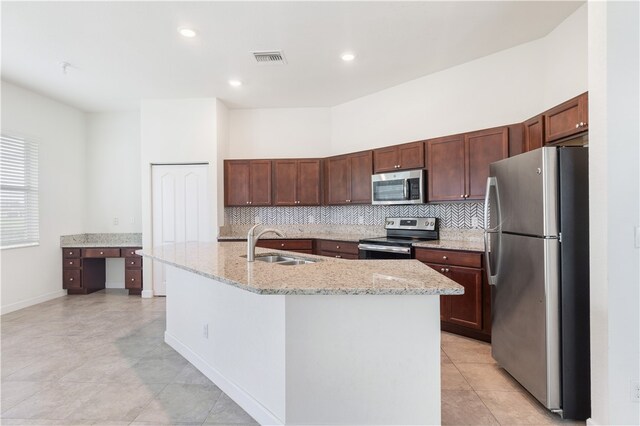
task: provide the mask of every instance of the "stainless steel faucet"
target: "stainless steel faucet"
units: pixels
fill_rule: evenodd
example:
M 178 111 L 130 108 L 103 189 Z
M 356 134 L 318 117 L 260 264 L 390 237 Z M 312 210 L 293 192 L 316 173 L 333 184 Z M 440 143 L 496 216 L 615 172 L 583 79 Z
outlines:
M 256 224 L 248 230 L 247 239 L 247 262 L 253 262 L 255 258 L 255 247 L 258 241 L 263 234 L 267 233 L 272 232 L 281 237 L 285 237 L 284 233 L 279 230 L 272 228 L 267 228 L 261 231 L 254 237 L 254 232 L 256 228 L 260 226 L 260 224 Z

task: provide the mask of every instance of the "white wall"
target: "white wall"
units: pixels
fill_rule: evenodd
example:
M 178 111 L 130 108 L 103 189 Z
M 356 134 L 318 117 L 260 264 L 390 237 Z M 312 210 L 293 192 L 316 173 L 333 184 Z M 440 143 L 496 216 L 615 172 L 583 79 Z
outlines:
M 122 112 L 92 113 L 87 114 L 86 177 L 86 232 L 104 233 L 141 232 L 140 171 L 140 115 L 138 111 Z M 114 218 L 118 218 L 118 225 L 114 224 Z
M 229 141 L 228 158 L 297 158 L 325 156 L 329 153 L 331 115 L 329 108 L 279 108 L 267 109 L 249 109 L 231 110 L 229 116 Z
M 218 222 L 218 187 L 222 188 L 222 184 L 218 185 L 217 108 L 218 101 L 214 98 L 195 99 L 149 100 L 143 100 L 141 104 L 141 146 L 140 163 L 141 177 L 140 182 L 142 205 L 141 211 L 143 239 L 143 246 L 148 247 L 152 245 L 151 165 L 155 163 L 208 163 L 209 209 L 211 213 L 210 226 L 212 233 L 211 240 L 217 236 L 218 229 L 223 219 Z M 145 284 L 144 297 L 151 297 L 152 265 L 150 259 L 144 258 Z
M 640 5 L 636 2 L 589 2 L 589 70 L 590 208 L 591 320 L 592 416 L 588 423 L 598 425 L 640 425 L 640 403 L 632 401 L 632 379 L 640 384 L 640 250 L 634 244 L 634 228 L 640 224 L 640 130 L 638 118 L 640 114 Z
M 503 125 L 522 121 L 587 90 L 587 50 L 586 43 L 587 25 L 585 4 L 546 37 L 524 44 L 339 105 L 331 109 L 331 153 L 336 154 Z
M 229 111 L 225 104 L 218 99 L 216 103 L 217 123 L 217 192 L 217 212 L 218 226 L 224 225 L 224 167 L 223 162 L 225 158 L 227 158 L 229 146 L 229 124 L 230 116 Z
M 2 133 L 29 138 L 39 143 L 39 197 L 40 219 L 40 246 L 1 250 L 1 278 L 0 293 L 2 314 L 66 294 L 62 287 L 62 268 L 60 242 L 60 235 L 84 232 L 85 188 L 85 116 L 83 112 L 9 83 L 2 81 Z

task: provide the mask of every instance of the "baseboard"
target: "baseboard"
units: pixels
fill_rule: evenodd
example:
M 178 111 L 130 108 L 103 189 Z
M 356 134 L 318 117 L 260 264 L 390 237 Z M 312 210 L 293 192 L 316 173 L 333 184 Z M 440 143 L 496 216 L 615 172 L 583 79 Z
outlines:
M 588 418 L 586 421 L 586 425 L 589 426 L 599 426 L 599 424 L 594 421 L 593 420 L 592 418 Z
M 141 297 L 144 298 L 152 298 L 154 295 L 152 290 L 143 290 L 141 294 Z
M 191 363 L 225 393 L 258 422 L 262 425 L 282 425 L 285 424 L 266 408 L 233 382 L 226 378 L 223 374 L 213 367 L 205 360 L 169 333 L 165 331 L 165 342 Z
M 31 306 L 51 300 L 60 297 L 67 295 L 66 290 L 57 290 L 57 291 L 49 293 L 33 298 L 21 301 L 6 305 L 0 307 L 0 315 L 2 315 L 22 309 Z
M 108 280 L 105 284 L 105 288 L 110 289 L 125 289 L 125 285 L 124 281 L 120 281 L 108 282 Z

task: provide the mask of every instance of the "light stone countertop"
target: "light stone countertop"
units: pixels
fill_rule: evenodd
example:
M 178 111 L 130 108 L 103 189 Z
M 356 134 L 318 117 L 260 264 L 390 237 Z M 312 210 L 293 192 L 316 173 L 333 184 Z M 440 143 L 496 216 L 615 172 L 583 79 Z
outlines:
M 257 261 L 250 263 L 246 261 L 246 242 L 202 243 L 193 243 L 171 244 L 138 251 L 138 253 L 156 260 L 257 294 L 274 295 L 452 295 L 463 294 L 464 288 L 448 278 L 416 260 L 349 260 L 310 255 L 303 255 L 269 249 L 257 248 L 255 254 L 280 253 L 301 258 L 317 260 L 317 263 L 291 266 L 280 265 Z
M 142 233 L 86 233 L 84 234 L 66 235 L 60 237 L 60 248 L 85 248 L 102 247 L 109 248 L 142 247 Z

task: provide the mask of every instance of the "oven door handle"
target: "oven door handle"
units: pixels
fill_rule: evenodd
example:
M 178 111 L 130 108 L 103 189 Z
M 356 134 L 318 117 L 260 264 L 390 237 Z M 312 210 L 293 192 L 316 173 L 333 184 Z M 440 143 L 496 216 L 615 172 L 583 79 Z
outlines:
M 384 252 L 394 253 L 411 254 L 411 247 L 400 247 L 388 246 L 368 244 L 359 244 L 358 246 L 359 250 L 371 251 Z

